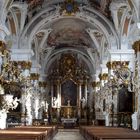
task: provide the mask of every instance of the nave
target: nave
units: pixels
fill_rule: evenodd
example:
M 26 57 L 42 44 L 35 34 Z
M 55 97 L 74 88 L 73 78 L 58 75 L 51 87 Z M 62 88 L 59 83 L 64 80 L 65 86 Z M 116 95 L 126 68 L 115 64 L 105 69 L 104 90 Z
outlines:
M 53 140 L 85 140 L 83 136 L 80 134 L 79 129 L 59 129 L 57 134 L 54 136 Z
M 28 135 L 35 140 L 48 140 L 53 139 L 54 135 L 58 131 L 56 137 L 69 136 L 64 132 L 58 130 L 49 129 L 47 125 L 60 125 L 76 127 L 83 125 L 88 125 L 105 126 L 109 128 L 114 132 L 112 127 L 122 127 L 131 129 L 137 131 L 140 129 L 140 41 L 140 0 L 0 0 L 0 91 L 0 140 L 4 138 L 11 140 L 11 133 L 14 137 L 13 140 L 29 140 Z M 90 129 L 80 129 L 80 133 L 88 140 L 91 135 L 91 140 L 95 140 L 99 133 L 106 132 L 107 136 L 111 136 L 109 130 L 93 131 L 94 127 Z M 6 130 L 11 127 L 15 127 L 20 125 L 20 137 L 15 130 Z M 45 126 L 45 128 L 28 128 L 31 126 Z M 126 134 L 125 128 L 124 131 L 117 130 L 117 136 L 120 136 L 118 132 Z M 74 131 L 67 134 L 74 133 L 71 137 L 76 134 Z M 33 129 L 38 132 L 34 135 Z M 24 133 L 26 133 L 27 139 L 24 138 Z M 77 131 L 76 136 L 80 136 Z M 21 128 L 24 126 L 27 128 Z

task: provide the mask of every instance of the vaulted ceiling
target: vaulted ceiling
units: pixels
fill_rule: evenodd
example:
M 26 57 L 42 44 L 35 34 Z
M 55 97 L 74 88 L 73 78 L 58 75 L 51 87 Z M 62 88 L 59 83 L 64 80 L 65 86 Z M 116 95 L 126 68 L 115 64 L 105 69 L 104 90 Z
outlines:
M 100 69 L 100 64 L 105 63 L 102 61 L 107 61 L 108 55 L 108 50 L 112 47 L 118 48 L 119 46 L 118 36 L 114 27 L 113 22 L 111 17 L 110 6 L 112 0 L 52 0 L 23 0 L 22 2 L 27 4 L 28 8 L 27 9 L 27 14 L 24 27 L 20 34 L 19 47 L 22 48 L 23 46 L 21 42 L 26 39 L 27 46 L 33 50 L 34 54 L 32 60 L 39 64 L 41 69 L 41 73 L 49 75 L 49 73 L 55 64 L 56 61 L 57 63 L 63 54 L 70 54 L 83 63 L 83 65 L 90 75 L 93 75 L 96 71 Z M 15 25 L 12 29 L 14 35 L 17 31 Z M 9 20 L 11 22 L 12 19 L 10 17 Z M 10 16 L 13 14 L 9 14 L 9 18 Z M 17 0 L 13 1 L 18 2 Z M 18 13 L 18 9 L 16 12 Z

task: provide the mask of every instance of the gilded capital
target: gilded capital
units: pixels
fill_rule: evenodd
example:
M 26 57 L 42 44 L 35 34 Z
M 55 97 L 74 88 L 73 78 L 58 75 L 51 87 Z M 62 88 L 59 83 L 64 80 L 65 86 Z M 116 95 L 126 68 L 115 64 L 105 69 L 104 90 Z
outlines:
M 39 74 L 37 73 L 31 73 L 30 75 L 30 79 L 33 80 L 38 80 L 39 78 Z
M 106 65 L 109 70 L 113 69 L 112 68 L 112 62 L 107 62 L 107 64 Z
M 103 81 L 104 80 L 108 80 L 108 73 L 103 73 L 102 76 Z
M 107 80 L 108 78 L 108 73 L 102 73 L 104 74 L 99 74 L 99 79 L 102 80 Z
M 93 88 L 97 87 L 96 86 L 96 82 L 95 81 L 91 83 Z
M 93 88 L 100 87 L 100 82 L 99 81 L 97 82 L 95 81 L 91 83 Z
M 2 52 L 2 55 L 6 49 L 6 45 L 5 42 L 1 41 L 0 42 L 0 52 Z
M 46 87 L 47 85 L 47 83 L 45 82 L 39 81 L 39 87 Z
M 20 64 L 22 69 L 31 69 L 32 63 L 31 61 L 19 61 Z
M 134 46 L 132 46 L 135 51 L 135 53 L 140 52 L 140 40 L 138 41 L 137 41 L 132 45 Z
M 129 63 L 129 61 L 122 61 L 122 64 L 121 65 L 125 67 L 128 67 Z

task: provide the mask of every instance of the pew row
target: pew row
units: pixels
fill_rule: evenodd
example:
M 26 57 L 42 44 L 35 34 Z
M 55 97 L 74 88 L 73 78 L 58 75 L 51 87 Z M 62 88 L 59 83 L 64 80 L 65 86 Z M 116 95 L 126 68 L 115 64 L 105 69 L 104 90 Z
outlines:
M 53 137 L 58 131 L 58 126 L 54 125 L 50 126 L 22 126 L 18 127 L 20 126 L 13 128 L 14 129 L 27 130 L 27 131 L 30 130 L 36 131 L 41 130 L 39 131 L 43 130 L 41 131 L 47 131 L 48 135 L 48 136 Z
M 136 132 L 132 130 L 123 128 L 111 127 L 103 127 L 99 126 L 101 127 L 93 126 L 81 126 L 80 128 L 80 132 L 84 137 L 87 140 L 138 140 L 138 139 L 140 140 L 140 133 Z
M 56 126 L 42 127 L 43 126 L 38 127 L 34 126 L 23 126 L 19 127 L 9 128 L 5 130 L 0 130 L 0 140 L 51 140 L 55 134 L 56 134 L 58 130 Z

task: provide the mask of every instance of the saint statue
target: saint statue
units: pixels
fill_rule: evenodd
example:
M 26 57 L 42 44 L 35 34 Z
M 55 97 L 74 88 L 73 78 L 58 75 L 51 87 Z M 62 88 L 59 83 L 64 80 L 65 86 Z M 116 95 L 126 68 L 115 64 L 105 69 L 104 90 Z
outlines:
M 86 105 L 86 100 L 84 96 L 81 100 L 81 105 L 83 110 L 84 109 Z
M 48 112 L 48 107 L 49 105 L 47 101 L 46 100 L 45 107 L 45 111 Z
M 67 106 L 70 106 L 70 100 L 68 100 L 68 102 Z
M 57 107 L 58 105 L 57 98 L 55 97 L 53 97 L 52 101 L 52 105 L 53 107 Z
M 16 97 L 15 97 L 12 103 L 13 104 L 13 108 L 11 109 L 16 109 L 18 105 L 20 100 Z

